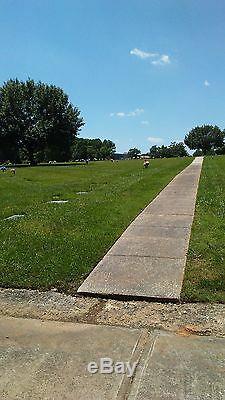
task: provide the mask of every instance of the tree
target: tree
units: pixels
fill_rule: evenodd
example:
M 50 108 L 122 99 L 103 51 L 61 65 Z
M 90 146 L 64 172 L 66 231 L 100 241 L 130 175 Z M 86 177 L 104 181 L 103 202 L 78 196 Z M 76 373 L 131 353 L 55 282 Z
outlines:
M 178 143 L 174 142 L 173 142 L 168 146 L 163 145 L 159 147 L 156 146 L 152 146 L 150 150 L 149 154 L 151 158 L 164 158 L 179 157 L 183 157 L 188 156 L 187 150 L 186 150 L 184 145 L 183 142 Z
M 104 159 L 113 157 L 114 154 L 116 150 L 116 145 L 110 140 L 105 140 L 107 139 L 103 140 L 102 145 L 100 149 L 100 153 L 101 157 L 102 158 Z
M 217 156 L 218 155 L 224 155 L 225 153 L 225 144 L 221 147 L 217 148 L 215 152 Z
M 218 128 L 220 127 L 209 125 L 204 125 L 202 126 L 198 126 L 194 128 L 185 136 L 184 143 L 192 150 L 201 150 L 203 155 L 208 154 L 213 152 L 217 149 L 223 147 L 224 143 L 225 133 Z
M 114 153 L 115 153 L 116 147 L 114 143 L 112 141 L 104 139 L 103 142 L 99 139 L 92 139 L 76 138 L 74 141 L 72 154 L 72 158 L 73 160 L 82 159 L 88 159 L 92 160 L 97 159 L 105 159 L 113 157 Z
M 89 139 L 89 146 L 91 149 L 91 154 L 88 155 L 88 158 L 91 159 L 98 159 L 102 158 L 101 156 L 101 152 L 100 150 L 102 145 L 102 141 L 98 138 L 96 139 Z
M 171 152 L 171 150 L 168 146 L 162 145 L 160 149 L 161 158 L 171 158 L 173 156 Z
M 56 159 L 60 161 L 67 161 L 70 157 L 72 144 L 79 131 L 84 124 L 83 118 L 80 117 L 80 111 L 69 102 L 68 96 L 64 93 L 62 89 L 52 85 L 48 85 L 41 82 L 37 83 L 30 79 L 24 82 L 11 79 L 4 84 L 0 91 L 0 141 L 1 151 L 4 157 L 13 161 L 19 161 L 21 154 L 33 164 L 37 155 L 42 158 L 52 159 Z
M 188 154 L 183 142 L 175 143 L 177 142 L 172 142 L 169 147 L 171 155 L 171 157 L 184 157 L 188 156 Z
M 81 138 L 76 138 L 74 141 L 72 152 L 72 160 L 76 160 L 87 159 L 87 139 Z
M 155 145 L 150 148 L 149 156 L 152 158 L 160 158 L 161 156 L 160 148 L 161 150 L 161 148 Z
M 139 149 L 135 148 L 131 148 L 130 150 L 129 148 L 128 154 L 127 152 L 129 158 L 134 158 L 136 159 L 141 152 Z

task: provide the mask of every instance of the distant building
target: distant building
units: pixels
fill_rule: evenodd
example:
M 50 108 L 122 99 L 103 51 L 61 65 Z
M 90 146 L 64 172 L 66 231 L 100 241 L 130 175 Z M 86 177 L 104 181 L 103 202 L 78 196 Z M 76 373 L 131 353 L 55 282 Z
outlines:
M 149 155 L 141 154 L 140 157 L 142 159 L 150 159 L 150 156 Z

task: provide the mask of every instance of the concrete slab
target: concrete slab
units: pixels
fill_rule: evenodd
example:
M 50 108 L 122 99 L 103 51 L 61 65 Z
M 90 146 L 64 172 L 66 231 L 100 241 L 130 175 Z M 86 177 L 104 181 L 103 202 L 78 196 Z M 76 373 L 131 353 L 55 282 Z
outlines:
M 1 363 L 0 396 L 1 400 L 77 400 L 97 400 L 119 399 L 118 394 L 126 376 L 122 374 L 102 374 L 98 372 L 94 374 L 88 373 L 87 364 L 92 361 L 99 363 L 100 357 L 110 357 L 113 361 L 132 362 L 138 361 L 139 355 L 137 350 L 142 331 L 133 329 L 119 328 L 92 325 L 50 322 L 43 322 L 36 320 L 9 318 L 0 318 L 0 351 Z
M 185 264 L 185 259 L 152 258 L 148 257 L 130 256 L 111 256 L 107 255 L 103 259 L 91 273 L 88 280 L 86 280 L 84 290 L 88 293 L 96 293 L 103 295 L 114 295 L 148 297 L 174 300 L 178 298 L 181 290 L 183 278 L 183 271 Z
M 178 192 L 176 195 L 170 196 L 168 197 L 167 193 L 162 192 L 162 194 L 152 201 L 149 206 L 147 206 L 145 210 L 149 209 L 151 206 L 156 205 L 165 205 L 165 200 L 168 207 L 168 208 L 175 203 L 176 205 L 180 207 L 183 206 L 193 206 L 193 201 L 195 198 L 194 194 L 193 196 L 187 195 L 189 196 L 181 196 Z
M 127 234 L 142 237 L 146 237 L 151 238 L 149 237 L 158 238 L 174 238 L 178 239 L 182 237 L 183 238 L 185 239 L 189 237 L 190 233 L 190 228 L 186 227 L 180 227 L 182 228 L 177 227 L 155 226 L 150 226 L 150 227 L 144 224 L 131 224 L 126 231 Z
M 165 197 L 176 196 L 176 197 L 179 196 L 179 198 L 189 198 L 194 200 L 196 194 L 194 190 L 193 192 L 193 188 L 182 188 L 177 185 L 174 184 L 172 187 L 168 186 L 167 189 L 166 187 L 162 193 Z
M 164 238 L 144 236 L 131 235 L 127 234 L 119 239 L 113 247 L 109 250 L 108 255 L 133 256 L 167 258 L 185 258 L 188 248 L 188 244 L 185 238 Z
M 191 191 L 187 194 L 181 194 L 179 190 L 175 191 L 167 190 L 168 191 L 163 191 L 160 197 L 160 200 L 168 200 L 166 201 L 171 202 L 175 201 L 176 203 L 185 204 L 189 204 L 195 200 L 195 193 L 191 193 Z M 152 201 L 151 205 L 153 203 Z
M 128 396 L 128 400 L 205 400 L 207 399 L 220 400 L 225 400 L 225 338 L 200 337 L 196 336 L 186 337 L 181 337 L 177 335 L 165 334 L 160 334 L 155 340 L 154 344 L 150 349 L 147 362 L 141 372 L 140 370 L 133 383 L 130 395 Z
M 0 356 L 1 360 L 0 381 L 0 399 L 5 400 L 100 400 L 203 400 L 207 399 L 220 400 L 225 399 L 225 382 L 224 378 L 225 364 L 225 338 L 207 337 L 182 334 L 175 334 L 159 331 L 153 331 L 149 336 L 145 331 L 138 329 L 91 325 L 53 322 L 44 322 L 39 320 L 1 317 L 0 322 Z M 114 364 L 119 362 L 137 363 L 134 375 L 129 378 L 126 369 L 123 374 L 115 371 L 102 375 L 99 371 L 91 375 L 87 368 L 89 362 L 96 362 L 98 366 L 102 357 L 110 358 Z
M 164 199 L 160 199 L 160 201 L 153 204 L 150 204 L 145 211 L 145 212 L 149 212 L 149 213 L 158 215 L 159 214 L 174 215 L 172 214 L 189 215 L 193 216 L 195 209 L 195 203 L 192 202 L 192 204 L 189 202 L 183 203 L 185 202 L 177 202 L 175 201 L 173 202 L 169 200 L 165 201 Z
M 177 185 L 182 185 L 180 186 L 185 187 L 186 184 L 193 186 L 198 182 L 198 180 L 195 174 L 182 174 L 178 176 L 177 176 L 174 181 L 173 183 Z
M 136 225 L 144 224 L 148 226 L 150 227 L 148 228 L 155 227 L 162 227 L 183 228 L 187 228 L 191 227 L 192 221 L 193 220 L 192 216 L 187 215 L 183 215 L 171 214 L 173 215 L 163 214 L 155 215 L 145 212 L 146 213 L 142 213 L 134 220 L 133 224 Z
M 201 158 L 189 166 L 172 180 L 170 184 L 154 199 L 132 223 L 108 252 L 106 257 L 99 263 L 95 269 L 78 289 L 79 293 L 103 293 L 107 295 L 117 294 L 133 296 L 139 296 L 159 298 L 161 296 L 170 299 L 175 297 L 179 300 L 190 235 L 190 231 L 194 215 L 196 197 L 203 158 Z

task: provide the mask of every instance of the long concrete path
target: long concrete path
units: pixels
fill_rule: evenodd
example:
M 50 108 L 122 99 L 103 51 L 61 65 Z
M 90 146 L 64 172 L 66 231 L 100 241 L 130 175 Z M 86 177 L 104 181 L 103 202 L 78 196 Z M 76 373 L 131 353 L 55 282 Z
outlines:
M 192 336 L 186 337 L 164 332 L 154 331 L 149 334 L 145 330 L 71 323 L 45 322 L 38 320 L 1 317 L 0 322 L 0 400 L 162 400 L 203 400 L 207 399 L 220 400 L 225 399 L 225 382 L 224 378 L 225 362 L 225 338 L 205 337 Z
M 194 216 L 196 199 L 203 158 L 198 156 L 192 163 L 174 178 L 131 224 L 95 268 L 79 288 L 77 292 L 84 293 L 110 295 L 136 296 L 152 298 L 171 299 L 175 300 L 180 298 L 187 252 L 189 244 L 192 223 Z

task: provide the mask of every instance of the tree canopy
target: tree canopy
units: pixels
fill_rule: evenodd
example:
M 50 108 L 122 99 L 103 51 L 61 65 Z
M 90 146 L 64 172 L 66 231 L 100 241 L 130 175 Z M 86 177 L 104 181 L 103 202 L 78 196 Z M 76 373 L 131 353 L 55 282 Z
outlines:
M 33 80 L 29 79 L 24 82 L 17 79 L 14 80 L 10 79 L 0 89 L 0 158 L 18 162 L 22 159 L 32 162 L 53 159 L 60 161 L 65 161 L 70 158 L 72 144 L 79 131 L 84 124 L 84 120 L 80 115 L 80 111 L 70 103 L 68 97 L 61 88 L 40 82 L 37 83 Z
M 141 152 L 139 149 L 135 148 L 130 148 L 127 154 L 127 156 L 130 158 L 134 158 L 136 159 Z
M 94 139 L 76 138 L 73 145 L 72 158 L 74 160 L 88 159 L 93 160 L 108 159 L 113 157 L 115 152 L 116 148 L 115 144 L 110 140 L 104 139 L 106 140 L 101 141 L 100 139 Z
M 149 154 L 151 158 L 166 158 L 179 157 L 183 157 L 188 156 L 188 154 L 183 142 L 175 143 L 177 142 L 173 142 L 168 146 L 163 145 L 161 146 L 156 146 L 156 145 L 151 147 Z
M 187 146 L 192 150 L 201 151 L 203 155 L 208 154 L 212 152 L 216 152 L 216 151 L 224 146 L 224 142 L 225 134 L 223 130 L 222 132 L 218 126 L 206 125 L 198 126 L 192 129 L 185 137 L 184 141 Z

